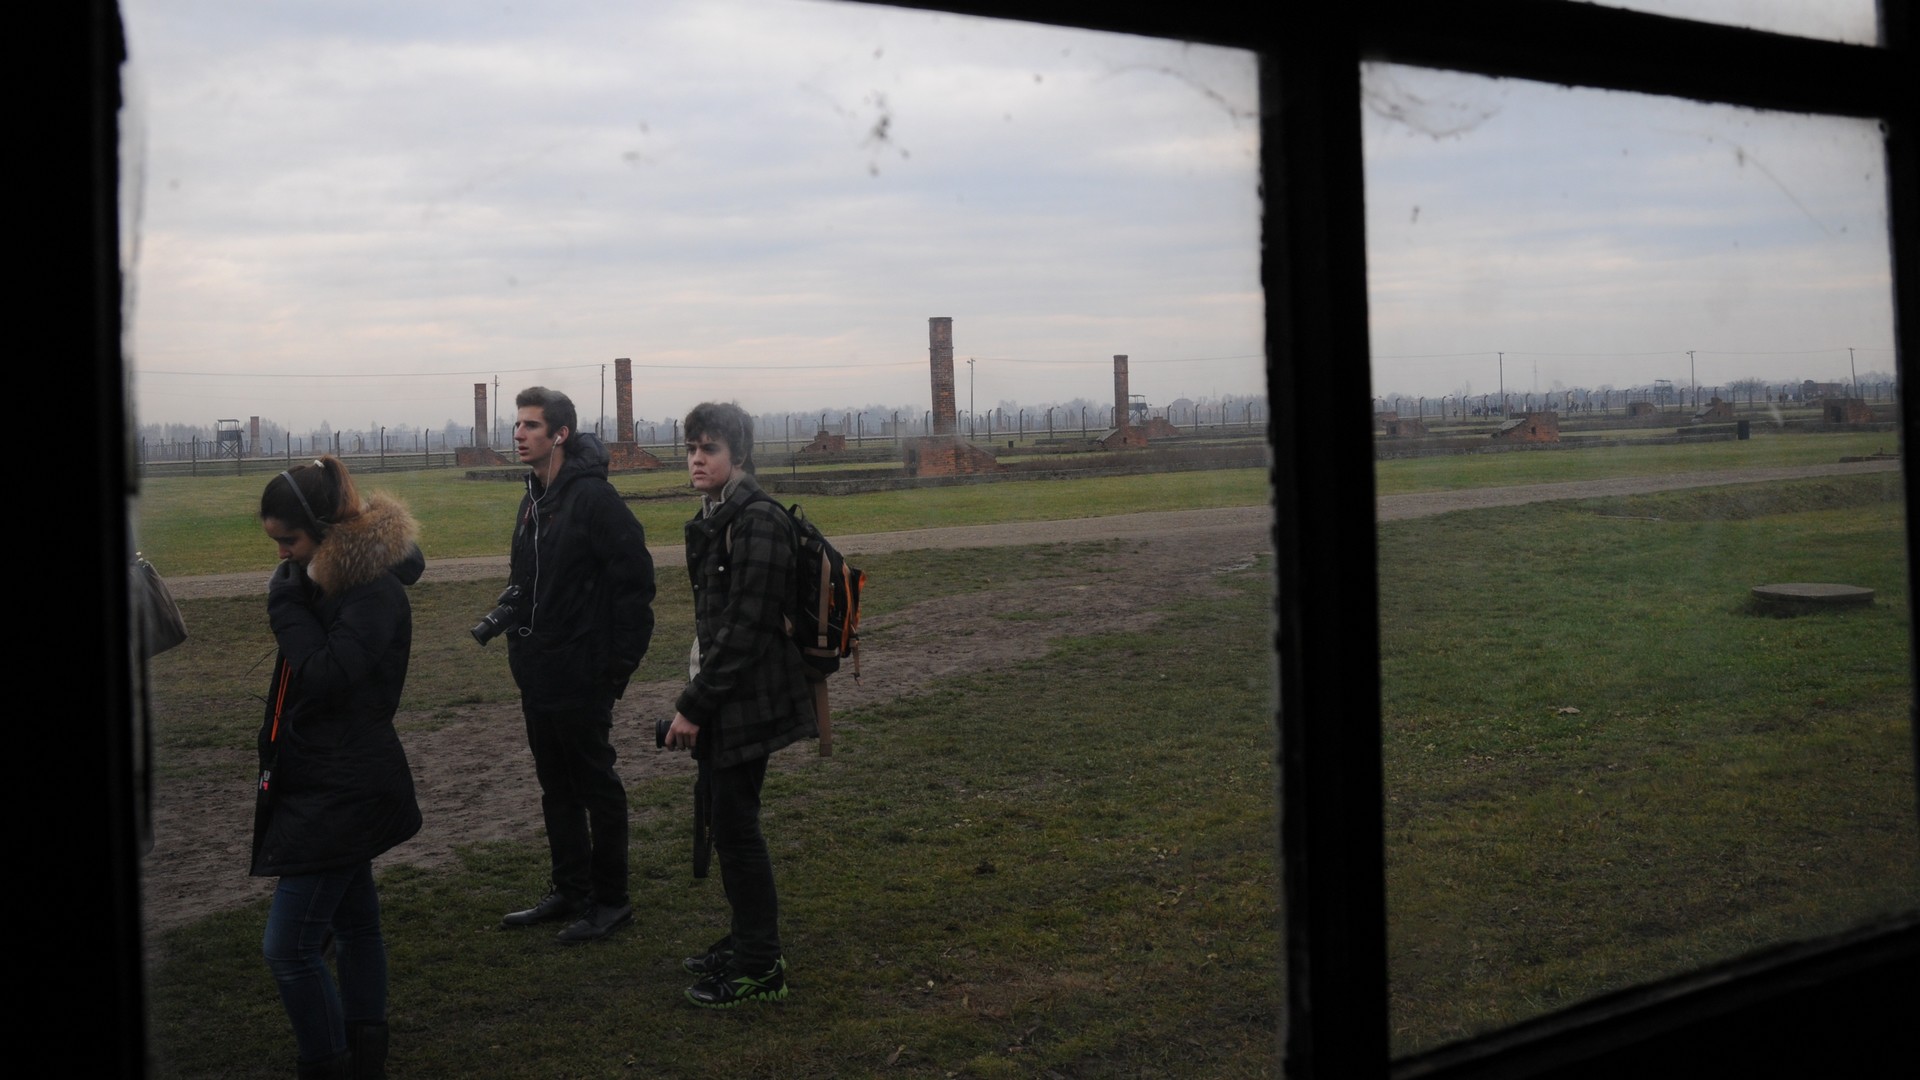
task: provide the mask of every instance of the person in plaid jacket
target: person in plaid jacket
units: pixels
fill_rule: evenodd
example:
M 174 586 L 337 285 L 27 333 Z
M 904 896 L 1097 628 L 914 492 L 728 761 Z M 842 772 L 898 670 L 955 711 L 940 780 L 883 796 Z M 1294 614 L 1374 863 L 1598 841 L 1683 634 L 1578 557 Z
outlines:
M 795 591 L 796 536 L 784 509 L 761 491 L 751 475 L 752 419 L 737 405 L 704 403 L 689 412 L 684 426 L 690 482 L 703 495 L 701 510 L 686 526 L 687 565 L 695 600 L 696 640 L 689 661 L 690 678 L 678 698 L 666 741 L 670 748 L 691 750 L 699 766 L 699 789 L 707 793 L 713 841 L 731 914 L 729 934 L 682 964 L 699 979 L 685 994 L 698 1007 L 729 1008 L 744 1001 L 784 999 L 788 989 L 778 930 L 778 902 L 768 850 L 759 822 L 762 789 L 770 754 L 817 731 L 806 664 L 784 625 Z

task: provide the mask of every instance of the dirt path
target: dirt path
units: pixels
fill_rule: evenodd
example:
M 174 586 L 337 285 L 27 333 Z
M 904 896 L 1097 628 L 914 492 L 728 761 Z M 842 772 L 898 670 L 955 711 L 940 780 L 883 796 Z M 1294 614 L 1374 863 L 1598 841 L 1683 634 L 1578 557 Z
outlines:
M 1097 560 L 1063 560 L 1061 574 L 1007 588 L 934 599 L 863 622 L 862 680 L 836 676 L 832 687 L 836 713 L 921 692 L 942 676 L 1006 668 L 1043 650 L 1053 636 L 1147 625 L 1167 603 L 1205 592 L 1217 572 L 1245 566 L 1268 547 L 1266 508 L 1228 510 L 838 538 L 850 555 L 885 550 L 1104 541 L 1114 550 Z M 155 799 L 155 848 L 145 862 L 146 917 L 150 931 L 160 931 L 269 895 L 273 881 L 246 877 L 252 808 L 248 793 L 255 768 L 250 735 L 233 746 L 180 751 L 156 763 L 162 777 Z M 459 846 L 504 839 L 535 841 L 542 834 L 538 793 L 518 705 L 462 707 L 450 721 L 437 712 L 434 730 L 403 734 L 425 822 L 421 833 L 380 860 L 382 864 L 445 865 Z M 670 774 L 693 775 L 690 759 L 653 748 L 652 720 L 670 714 L 680 682 L 635 684 L 616 706 L 614 737 L 620 775 L 629 783 Z M 842 724 L 836 758 L 820 759 L 810 749 L 778 755 L 776 768 L 834 768 L 858 754 L 858 731 Z M 260 575 L 225 575 L 180 582 L 179 595 L 243 594 L 263 588 Z M 505 575 L 504 560 L 443 560 L 438 580 Z M 636 852 L 636 875 L 680 854 Z M 662 642 L 656 648 L 684 648 L 684 643 Z
M 1100 630 L 1150 625 L 1163 605 L 1206 592 L 1214 575 L 1248 563 L 1269 548 L 1269 509 L 1257 506 L 835 537 L 849 555 L 909 550 L 1103 541 L 1113 547 L 1094 570 L 1064 559 L 1060 575 L 997 590 L 929 600 L 865 622 L 861 683 L 839 676 L 833 686 L 837 711 L 919 693 L 943 676 L 1003 668 L 1042 651 L 1053 637 L 1089 632 L 1093 610 Z M 155 800 L 155 848 L 144 864 L 148 928 L 158 932 L 268 895 L 272 882 L 246 877 L 254 764 L 250 736 L 236 745 L 185 751 L 193 760 L 160 760 L 157 773 L 210 778 L 160 780 Z M 535 840 L 540 834 L 540 803 L 517 706 L 474 706 L 429 731 L 405 736 L 426 824 L 421 834 L 380 861 L 443 866 L 459 846 L 500 839 Z M 1485 506 L 1884 470 L 1897 464 L 1872 463 L 1484 489 L 1385 497 L 1379 500 L 1381 519 L 1401 519 Z M 651 720 L 670 712 L 678 681 L 634 685 L 616 708 L 615 742 L 622 777 L 631 782 L 669 774 L 691 775 L 691 761 L 653 749 Z M 264 574 L 178 578 L 169 583 L 181 598 L 263 592 Z M 440 559 L 428 571 L 429 582 L 505 577 L 505 558 Z M 842 727 L 841 755 L 830 760 L 792 751 L 776 758 L 779 768 L 834 768 L 858 753 L 858 731 Z M 676 547 L 655 552 L 661 566 L 678 566 L 682 557 Z M 636 857 L 636 874 L 664 855 L 642 852 Z

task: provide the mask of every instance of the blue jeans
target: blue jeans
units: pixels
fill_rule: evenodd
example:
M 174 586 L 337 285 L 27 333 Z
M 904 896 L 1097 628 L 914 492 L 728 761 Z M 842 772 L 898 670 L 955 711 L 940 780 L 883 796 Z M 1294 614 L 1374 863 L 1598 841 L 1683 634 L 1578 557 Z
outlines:
M 330 1061 L 347 1052 L 345 1024 L 386 1020 L 388 962 L 380 925 L 379 905 L 370 862 L 314 874 L 281 877 L 274 894 L 263 939 L 263 951 L 293 1026 L 301 1063 Z M 324 963 L 323 954 L 330 936 L 334 945 L 339 987 Z

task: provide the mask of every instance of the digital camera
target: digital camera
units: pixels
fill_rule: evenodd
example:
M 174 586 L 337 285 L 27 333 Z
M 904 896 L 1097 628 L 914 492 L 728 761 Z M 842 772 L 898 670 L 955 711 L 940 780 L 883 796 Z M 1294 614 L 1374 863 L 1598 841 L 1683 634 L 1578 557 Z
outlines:
M 470 633 L 476 642 L 483 646 L 501 633 L 517 624 L 518 620 L 517 610 L 522 591 L 519 585 L 509 585 L 498 597 L 494 608 L 481 617 L 480 621 L 471 628 Z

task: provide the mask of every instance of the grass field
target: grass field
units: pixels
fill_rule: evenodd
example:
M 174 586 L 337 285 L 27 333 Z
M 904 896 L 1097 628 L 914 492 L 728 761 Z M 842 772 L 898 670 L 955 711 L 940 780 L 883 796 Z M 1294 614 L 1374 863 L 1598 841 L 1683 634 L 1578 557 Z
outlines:
M 1146 511 L 1260 504 L 1268 500 L 1266 471 L 1258 468 L 1200 472 L 1002 484 L 807 498 L 807 510 L 828 534 L 885 532 L 950 525 L 1045 520 Z M 1746 442 L 1480 455 L 1382 461 L 1375 470 L 1378 494 L 1730 469 L 1828 463 L 1893 447 L 1888 438 L 1873 434 L 1761 436 Z M 262 476 L 146 479 L 136 525 L 140 549 L 167 575 L 270 570 L 275 552 L 261 535 L 256 520 Z M 423 548 L 429 558 L 505 554 L 520 487 L 516 481 L 466 481 L 464 469 L 369 475 L 366 488 L 387 491 L 406 501 L 423 524 Z M 676 469 L 659 473 L 615 475 L 616 488 L 639 499 L 631 504 L 653 544 L 675 544 L 696 503 Z
M 1385 460 L 1376 464 L 1376 493 L 1386 495 L 1421 491 L 1573 481 L 1617 477 L 1833 463 L 1843 457 L 1898 451 L 1898 437 L 1892 434 L 1852 433 L 1772 435 L 1757 428 L 1751 440 L 1701 443 L 1694 445 L 1660 445 L 1439 456 L 1426 458 Z
M 836 758 L 775 774 L 768 795 L 797 992 L 783 1007 L 717 1017 L 675 1007 L 678 955 L 712 938 L 718 882 L 692 883 L 677 864 L 635 878 L 643 925 L 602 949 L 567 952 L 489 927 L 543 884 L 546 852 L 538 842 L 474 846 L 449 870 L 393 869 L 381 881 L 393 962 L 397 1076 L 1268 1076 L 1281 994 L 1274 874 L 1267 577 L 1260 567 L 1227 576 L 1228 596 L 1173 605 L 1153 633 L 1075 635 L 1016 667 L 939 682 L 928 692 L 845 716 Z M 1395 1052 L 1409 1052 L 1714 960 L 1920 904 L 1907 660 L 1910 643 L 1899 477 L 1883 474 L 1466 512 L 1382 525 L 1379 539 L 1390 969 Z M 258 952 L 261 908 L 213 915 L 168 937 L 154 981 L 154 1040 L 167 1076 L 283 1075 L 292 1042 Z M 153 670 L 168 725 L 156 735 L 156 756 L 250 740 L 264 675 L 221 659 L 269 652 L 256 599 L 190 601 L 196 648 L 163 656 Z M 512 698 L 501 649 L 477 654 L 463 631 L 496 588 L 493 582 L 416 588 L 416 654 L 405 705 L 428 727 L 440 708 Z M 937 595 L 1005 587 L 1045 588 L 1063 562 L 1053 548 L 872 556 L 874 610 L 905 614 Z M 871 501 L 811 499 L 837 532 L 882 530 L 848 521 L 1006 520 L 1059 508 L 1061 485 L 1002 484 Z M 1738 466 L 1715 456 L 1741 446 L 1774 464 L 1834 460 L 1848 436 L 1594 454 L 1618 475 Z M 1785 621 L 1749 613 L 1747 587 L 1774 580 L 1840 580 L 1879 590 L 1874 608 Z M 636 853 L 684 849 L 684 782 L 634 784 Z M 1264 498 L 1264 472 L 1238 469 L 1205 486 L 1184 473 L 1159 494 L 1246 502 Z M 1470 470 L 1581 455 L 1527 454 L 1455 462 Z M 676 601 L 659 607 L 663 640 L 690 632 Z M 1108 487 L 1100 506 L 1163 509 Z M 652 656 L 641 677 L 668 677 L 678 658 Z M 486 510 L 454 499 L 449 516 Z M 423 475 L 421 489 L 463 487 Z
M 836 757 L 770 776 L 767 803 L 795 993 L 783 1006 L 716 1016 L 673 1005 L 686 981 L 676 958 L 712 939 L 722 907 L 717 878 L 696 883 L 662 852 L 684 853 L 686 781 L 634 783 L 637 927 L 597 949 L 559 951 L 540 935 L 496 933 L 498 914 L 540 891 L 548 867 L 541 843 L 477 846 L 454 871 L 393 870 L 382 875 L 382 900 L 392 956 L 395 1075 L 780 1077 L 1113 1075 L 1270 1076 L 1280 1001 L 1267 654 L 1267 574 L 1257 566 L 1226 577 L 1229 600 L 1179 605 L 1156 632 L 1075 637 L 1013 671 L 984 672 L 879 708 L 842 715 Z M 170 936 L 153 983 L 154 1037 L 164 1076 L 274 1076 L 286 1073 L 292 1040 L 257 951 L 263 911 L 259 907 L 213 916 Z M 872 568 L 915 599 L 955 586 L 944 555 L 878 556 Z M 1060 553 L 1040 548 L 1001 557 L 995 585 L 1044 580 Z M 1167 724 L 1188 711 L 1196 687 L 1207 695 L 1206 724 Z M 1133 683 L 1125 709 L 1112 708 L 1111 686 Z M 1139 670 L 1181 672 L 1179 679 L 1137 681 Z
M 1390 947 L 1396 1049 L 1406 1051 L 1548 1011 L 1564 1004 L 1779 942 L 1817 935 L 1920 904 L 1907 660 L 1910 638 L 1898 476 L 1883 475 L 1491 510 L 1383 525 L 1380 549 Z M 1790 580 L 1844 581 L 1876 589 L 1873 608 L 1795 619 L 1756 617 L 1747 605 L 1751 585 Z
M 963 524 L 1053 520 L 1137 512 L 1261 504 L 1268 500 L 1265 469 L 1243 469 L 955 487 L 804 499 L 808 515 L 829 535 L 885 532 Z M 251 476 L 154 479 L 145 480 L 137 525 L 140 550 L 168 576 L 271 569 L 277 555 L 257 522 L 259 496 L 266 479 Z M 506 554 L 522 488 L 518 483 L 465 480 L 464 470 L 380 474 L 363 480 L 366 490 L 389 492 L 406 502 L 422 524 L 422 547 L 428 558 Z M 686 490 L 684 473 L 616 474 L 614 485 L 625 494 L 647 496 L 629 504 L 647 532 L 650 546 L 681 544 L 682 526 L 697 508 L 697 497 Z

